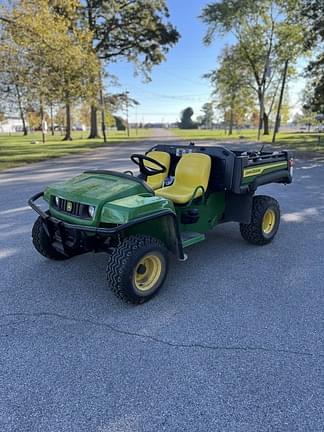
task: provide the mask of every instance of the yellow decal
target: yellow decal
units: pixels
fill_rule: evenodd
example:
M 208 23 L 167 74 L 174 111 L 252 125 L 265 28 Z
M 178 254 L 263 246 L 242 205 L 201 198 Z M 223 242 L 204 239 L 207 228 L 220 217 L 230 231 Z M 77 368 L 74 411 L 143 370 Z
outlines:
M 254 176 L 262 174 L 265 170 L 273 168 L 278 168 L 280 167 L 287 168 L 287 162 L 279 162 L 277 163 L 267 164 L 257 167 L 244 169 L 243 177 L 247 177 Z

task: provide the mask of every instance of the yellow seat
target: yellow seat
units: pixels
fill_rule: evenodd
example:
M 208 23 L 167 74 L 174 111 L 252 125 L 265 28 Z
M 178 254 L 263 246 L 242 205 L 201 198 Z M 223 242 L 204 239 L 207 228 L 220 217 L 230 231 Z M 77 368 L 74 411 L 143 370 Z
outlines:
M 175 172 L 175 180 L 172 186 L 159 189 L 155 191 L 156 195 L 164 197 L 172 201 L 177 204 L 184 204 L 189 202 L 192 198 L 195 192 L 195 198 L 202 196 L 203 190 L 206 191 L 208 185 L 211 167 L 211 158 L 207 155 L 200 153 L 189 153 L 183 155 L 177 165 Z M 200 185 L 203 189 L 197 189 Z
M 166 171 L 162 173 L 153 175 L 147 177 L 146 183 L 154 190 L 158 189 L 162 187 L 164 182 L 168 175 L 170 164 L 170 154 L 166 152 L 158 151 L 147 152 L 146 156 L 150 157 L 160 163 L 166 167 Z M 144 165 L 150 168 L 158 168 L 156 165 L 148 161 L 144 161 Z

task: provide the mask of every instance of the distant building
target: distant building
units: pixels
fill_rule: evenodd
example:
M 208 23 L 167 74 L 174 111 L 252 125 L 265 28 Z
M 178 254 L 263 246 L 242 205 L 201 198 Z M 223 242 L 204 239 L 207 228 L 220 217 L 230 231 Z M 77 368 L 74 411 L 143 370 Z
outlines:
M 8 133 L 19 132 L 23 131 L 23 124 L 20 118 L 18 117 L 7 117 L 6 119 L 1 122 L 0 123 L 0 133 Z

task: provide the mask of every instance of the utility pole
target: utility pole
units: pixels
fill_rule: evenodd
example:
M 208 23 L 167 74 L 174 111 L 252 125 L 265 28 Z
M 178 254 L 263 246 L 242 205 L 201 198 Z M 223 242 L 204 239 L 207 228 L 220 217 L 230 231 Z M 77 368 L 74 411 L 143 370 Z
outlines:
M 51 123 L 51 133 L 53 137 L 54 135 L 54 128 L 53 113 L 53 104 L 51 101 L 50 105 L 50 109 Z
M 130 136 L 129 119 L 129 91 L 127 90 L 125 91 L 126 99 L 126 115 L 127 121 L 126 119 L 127 123 L 127 133 L 128 137 Z
M 136 123 L 136 137 L 138 134 L 138 113 L 137 104 L 135 107 Z

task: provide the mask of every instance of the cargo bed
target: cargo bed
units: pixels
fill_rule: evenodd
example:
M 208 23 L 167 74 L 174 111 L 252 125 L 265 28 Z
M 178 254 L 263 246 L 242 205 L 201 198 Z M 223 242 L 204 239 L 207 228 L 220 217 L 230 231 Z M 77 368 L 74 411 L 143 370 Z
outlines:
M 210 156 L 212 161 L 212 165 L 208 190 L 226 191 L 238 194 L 253 193 L 259 186 L 271 183 L 283 183 L 287 184 L 292 182 L 292 175 L 293 157 L 292 152 L 286 151 L 233 151 L 219 145 L 211 146 L 190 145 L 158 145 L 153 147 L 150 151 L 163 151 L 171 154 L 171 162 L 169 175 L 174 176 L 176 165 L 183 154 L 197 152 L 206 154 Z

